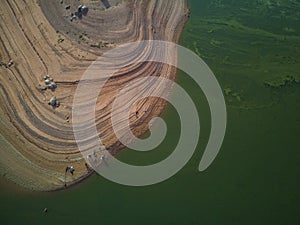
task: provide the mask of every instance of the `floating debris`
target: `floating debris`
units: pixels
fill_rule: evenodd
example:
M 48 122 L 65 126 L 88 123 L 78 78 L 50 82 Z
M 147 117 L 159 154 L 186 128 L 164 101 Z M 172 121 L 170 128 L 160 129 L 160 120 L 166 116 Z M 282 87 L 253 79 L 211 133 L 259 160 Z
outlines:
M 43 212 L 46 213 L 48 212 L 48 208 L 44 208 Z

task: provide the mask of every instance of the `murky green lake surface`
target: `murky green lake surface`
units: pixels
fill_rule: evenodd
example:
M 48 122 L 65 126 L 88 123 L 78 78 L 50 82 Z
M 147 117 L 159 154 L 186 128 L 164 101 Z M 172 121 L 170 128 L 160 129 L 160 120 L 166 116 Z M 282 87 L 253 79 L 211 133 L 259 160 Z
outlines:
M 204 173 L 196 171 L 208 139 L 210 130 L 210 113 L 206 99 L 197 85 L 182 72 L 178 71 L 177 82 L 184 87 L 194 100 L 198 108 L 201 124 L 201 133 L 198 148 L 192 159 L 177 175 L 162 183 L 148 187 L 136 188 L 118 185 L 96 175 L 70 190 L 52 193 L 34 193 L 21 189 L 2 178 L 0 182 L 0 225 L 21 224 L 52 224 L 153 225 L 206 225 L 235 224 L 239 225 L 268 224 L 300 224 L 300 144 L 299 140 L 300 126 L 300 2 L 296 0 L 260 0 L 254 1 L 230 0 L 190 0 L 191 17 L 182 35 L 181 44 L 196 52 L 211 67 L 224 91 L 228 113 L 228 128 L 222 149 L 213 164 Z M 126 151 L 120 155 L 121 159 L 132 164 L 143 165 L 160 161 L 169 155 L 176 144 L 179 136 L 180 124 L 176 111 L 170 106 L 163 116 L 168 124 L 168 135 L 164 142 L 154 151 L 147 153 L 136 153 L 132 151 Z M 45 206 L 49 210 L 47 214 L 43 213 Z

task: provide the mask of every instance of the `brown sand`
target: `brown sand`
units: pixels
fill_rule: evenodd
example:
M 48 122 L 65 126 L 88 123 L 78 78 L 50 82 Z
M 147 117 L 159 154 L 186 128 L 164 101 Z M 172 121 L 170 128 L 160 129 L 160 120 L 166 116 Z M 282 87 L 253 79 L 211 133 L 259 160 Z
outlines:
M 65 5 L 71 4 L 71 10 L 75 10 L 78 4 L 77 0 L 64 0 L 63 5 L 58 1 L 42 0 L 38 1 L 28 0 L 4 0 L 0 6 L 0 59 L 3 64 L 0 69 L 0 173 L 16 183 L 33 190 L 48 191 L 64 188 L 66 166 L 71 165 L 76 169 L 74 176 L 66 175 L 67 186 L 77 183 L 92 173 L 86 169 L 84 160 L 78 149 L 74 139 L 71 121 L 72 103 L 77 84 L 87 67 L 100 55 L 112 48 L 121 44 L 141 40 L 160 40 L 177 42 L 188 15 L 186 0 L 122 0 L 114 0 L 110 1 L 112 8 L 104 9 L 103 4 L 98 1 L 83 0 L 80 2 L 90 7 L 89 14 L 82 19 L 71 22 L 69 18 L 64 18 L 72 11 L 65 11 Z M 101 105 L 97 106 L 97 123 L 102 125 L 99 129 L 99 134 L 105 134 L 104 143 L 114 155 L 122 149 L 122 145 L 118 142 L 112 130 L 109 111 L 111 107 L 111 101 L 122 87 L 129 81 L 141 76 L 161 76 L 174 79 L 176 70 L 168 65 L 163 65 L 156 63 L 145 63 L 140 65 L 134 65 L 121 71 L 109 81 L 109 85 L 102 93 L 108 101 L 105 106 Z M 148 128 L 148 123 L 151 118 L 160 114 L 164 108 L 165 102 L 155 98 L 148 98 L 139 103 L 136 107 L 140 112 L 138 117 L 131 116 L 131 126 L 134 134 L 138 136 L 144 133 Z M 41 92 L 39 88 L 43 83 L 43 77 L 48 74 L 54 78 L 59 87 L 53 92 L 49 90 Z M 55 95 L 61 103 L 60 108 L 53 108 L 48 105 L 48 100 Z M 12 60 L 14 64 L 7 68 L 3 65 Z

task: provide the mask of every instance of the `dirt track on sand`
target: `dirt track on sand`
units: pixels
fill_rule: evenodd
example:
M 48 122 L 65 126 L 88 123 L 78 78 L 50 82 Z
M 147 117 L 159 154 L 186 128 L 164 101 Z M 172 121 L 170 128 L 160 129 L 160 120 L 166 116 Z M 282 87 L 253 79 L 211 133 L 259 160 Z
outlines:
M 78 149 L 74 138 L 71 121 L 73 97 L 79 80 L 88 66 L 102 54 L 120 44 L 141 40 L 160 40 L 177 42 L 184 25 L 188 16 L 188 12 L 186 0 L 149 0 L 145 1 L 135 0 L 116 0 L 108 1 L 112 6 L 105 10 L 102 1 L 81 0 L 81 4 L 89 6 L 89 13 L 81 19 L 70 20 L 69 13 L 77 9 L 79 1 L 65 0 L 62 4 L 58 1 L 42 0 L 38 1 L 28 0 L 4 0 L 0 6 L 0 59 L 2 63 L 0 69 L 0 174 L 27 188 L 40 191 L 48 191 L 64 188 L 65 180 L 68 186 L 81 181 L 93 172 L 85 167 L 85 161 Z M 122 146 L 117 140 L 111 127 L 110 118 L 111 101 L 127 82 L 141 76 L 160 76 L 174 79 L 177 70 L 167 65 L 150 62 L 125 68 L 112 78 L 100 97 L 107 99 L 105 106 L 99 106 L 96 114 L 99 134 L 104 136 L 104 144 L 114 154 L 121 150 Z M 131 121 L 131 127 L 134 134 L 138 136 L 144 133 L 148 128 L 148 123 L 152 117 L 160 114 L 164 108 L 165 101 L 154 98 L 148 98 L 139 103 L 135 108 L 140 112 L 138 118 L 132 110 Z M 48 90 L 44 91 L 40 90 L 46 75 L 50 75 L 58 85 L 55 91 Z M 60 107 L 54 108 L 48 105 L 48 101 L 55 95 L 60 102 Z M 72 177 L 69 173 L 65 178 L 65 167 L 71 165 L 76 169 Z M 13 65 L 5 66 L 12 59 Z M 64 8 L 70 4 L 70 11 Z M 150 51 L 144 54 L 151 54 Z

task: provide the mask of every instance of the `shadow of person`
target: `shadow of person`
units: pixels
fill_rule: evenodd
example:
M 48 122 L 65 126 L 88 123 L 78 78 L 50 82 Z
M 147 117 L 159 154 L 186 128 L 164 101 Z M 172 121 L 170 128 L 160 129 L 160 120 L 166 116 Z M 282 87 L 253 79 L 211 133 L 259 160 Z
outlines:
M 108 0 L 101 0 L 101 1 L 105 7 L 106 8 L 110 8 L 111 6 Z

